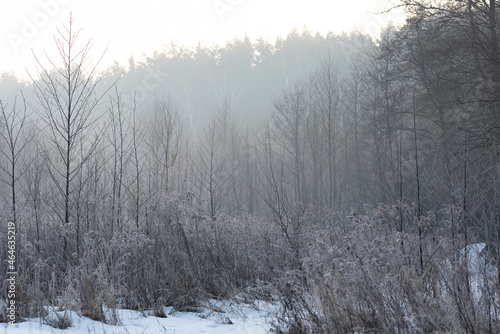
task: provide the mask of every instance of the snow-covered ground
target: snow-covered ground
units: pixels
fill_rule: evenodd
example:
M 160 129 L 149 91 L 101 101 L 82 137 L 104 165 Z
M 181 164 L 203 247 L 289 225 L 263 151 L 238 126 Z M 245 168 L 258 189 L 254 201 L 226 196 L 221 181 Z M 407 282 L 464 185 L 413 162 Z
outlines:
M 211 301 L 211 306 L 202 309 L 201 313 L 181 312 L 174 312 L 170 306 L 163 309 L 168 318 L 159 318 L 154 316 L 152 311 L 143 312 L 128 310 L 117 310 L 120 322 L 117 326 L 110 325 L 84 318 L 73 312 L 68 313 L 72 321 L 72 326 L 64 330 L 51 327 L 45 324 L 39 319 L 35 319 L 14 325 L 0 324 L 0 333 L 19 334 L 39 333 L 43 334 L 62 333 L 95 334 L 99 333 L 114 334 L 157 334 L 161 333 L 180 334 L 200 333 L 215 334 L 236 333 L 240 334 L 251 333 L 268 333 L 271 327 L 268 323 L 271 319 L 270 313 L 275 309 L 272 305 L 264 303 L 258 303 L 255 308 L 248 305 L 238 305 L 227 302 L 219 302 Z

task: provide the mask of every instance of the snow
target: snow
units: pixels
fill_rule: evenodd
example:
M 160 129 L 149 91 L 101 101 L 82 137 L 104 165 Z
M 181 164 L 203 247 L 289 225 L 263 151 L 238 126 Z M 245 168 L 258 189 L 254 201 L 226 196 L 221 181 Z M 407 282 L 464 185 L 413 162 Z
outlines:
M 481 253 L 486 246 L 486 243 L 477 243 L 475 244 L 467 245 L 466 248 L 461 249 L 460 254 L 460 260 L 464 262 L 464 255 L 467 255 L 468 269 L 471 274 L 476 275 L 481 274 L 484 270 L 486 265 L 485 258 Z
M 483 251 L 487 245 L 484 243 L 478 243 L 474 244 L 468 245 L 460 251 L 460 261 L 465 261 L 467 258 L 467 268 L 470 275 L 470 286 L 474 303 L 478 306 L 482 299 L 483 298 L 487 298 L 490 294 L 490 290 L 494 283 L 498 275 L 498 268 L 489 263 L 486 256 Z M 495 293 L 492 297 L 496 304 L 498 302 L 498 297 Z M 491 315 L 495 316 L 497 315 L 493 314 Z
M 200 313 L 186 312 L 176 312 L 170 307 L 163 308 L 168 318 L 159 318 L 154 316 L 152 311 L 117 310 L 120 321 L 119 325 L 113 326 L 82 317 L 74 312 L 67 312 L 72 321 L 72 326 L 64 330 L 54 328 L 45 324 L 39 318 L 12 325 L 0 324 L 0 333 L 17 334 L 55 334 L 60 333 L 95 334 L 99 333 L 114 334 L 134 334 L 138 333 L 157 334 L 161 333 L 182 334 L 200 333 L 211 334 L 219 334 L 234 333 L 243 334 L 248 333 L 263 334 L 269 332 L 271 326 L 267 323 L 271 320 L 271 314 L 275 308 L 270 304 L 260 302 L 253 306 L 212 300 Z M 228 319 L 232 323 L 227 325 Z M 57 312 L 60 316 L 63 312 Z

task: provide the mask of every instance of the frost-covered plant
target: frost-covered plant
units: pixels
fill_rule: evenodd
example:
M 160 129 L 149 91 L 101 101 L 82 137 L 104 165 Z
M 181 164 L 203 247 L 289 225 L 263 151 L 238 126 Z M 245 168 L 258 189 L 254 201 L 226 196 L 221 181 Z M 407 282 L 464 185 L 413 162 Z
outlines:
M 346 219 L 346 229 L 332 237 L 332 231 L 340 231 L 334 227 L 340 223 L 332 221 L 329 226 L 315 229 L 314 236 L 302 251 L 303 272 L 287 271 L 288 281 L 277 284 L 282 310 L 277 316 L 275 332 L 326 333 L 336 333 L 372 331 L 377 332 L 449 332 L 486 331 L 498 325 L 498 321 L 491 318 L 498 306 L 485 299 L 474 302 L 468 297 L 467 268 L 452 265 L 453 252 L 451 240 L 434 226 L 442 218 L 431 212 L 421 218 L 420 222 L 427 233 L 421 239 L 415 226 L 407 225 L 407 232 L 401 233 L 392 220 L 397 218 L 401 208 L 381 205 L 364 213 L 352 212 Z M 483 289 L 481 296 L 496 296 L 493 292 L 494 283 L 480 285 L 489 288 L 487 292 Z M 424 268 L 420 269 L 419 258 L 419 244 L 423 246 Z M 405 218 L 407 224 L 411 224 L 410 213 Z M 475 290 L 479 286 L 475 278 Z M 430 233 L 439 234 L 438 238 Z M 493 311 L 488 312 L 484 306 Z M 407 207 L 406 212 L 412 212 Z

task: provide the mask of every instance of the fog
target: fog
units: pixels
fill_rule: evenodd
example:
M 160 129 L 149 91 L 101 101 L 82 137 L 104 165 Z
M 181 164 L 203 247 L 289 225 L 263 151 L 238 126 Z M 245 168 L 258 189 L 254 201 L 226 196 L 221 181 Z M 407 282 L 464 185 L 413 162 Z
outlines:
M 104 28 L 90 37 L 74 12 L 58 23 L 46 53 L 35 42 L 23 76 L 14 67 L 0 76 L 0 219 L 5 229 L 0 270 L 7 279 L 1 283 L 0 320 L 10 326 L 26 319 L 66 329 L 75 323 L 67 314 L 75 314 L 112 325 L 121 325 L 117 310 L 132 309 L 163 318 L 168 307 L 174 312 L 223 313 L 215 308 L 214 300 L 244 305 L 270 305 L 269 333 L 420 332 L 499 332 L 500 192 L 500 55 L 496 1 L 402 1 L 387 5 L 362 31 L 351 25 L 348 32 L 328 30 L 326 11 L 337 9 L 354 20 L 374 8 L 363 2 L 353 5 L 302 7 L 291 4 L 269 5 L 269 12 L 257 16 L 255 6 L 242 1 L 215 1 L 196 10 L 192 1 L 178 7 L 168 27 L 196 24 L 176 41 L 155 23 L 143 28 L 145 9 L 153 20 L 166 5 L 122 5 L 121 12 L 139 11 L 133 33 L 124 28 L 122 38 L 130 39 L 128 52 L 146 51 L 142 56 L 128 54 L 110 60 L 117 50 L 92 42 L 109 36 Z M 234 28 L 235 36 L 216 42 L 200 32 L 199 23 L 210 33 L 224 26 Z M 240 16 L 247 10 L 266 28 L 261 31 Z M 50 2 L 54 22 L 64 7 L 61 2 Z M 198 16 L 208 5 L 216 22 Z M 200 34 L 200 41 L 188 44 L 189 34 Z M 289 27 L 306 21 L 311 27 Z M 269 14 L 279 12 L 283 14 L 270 21 Z M 388 16 L 401 22 L 386 24 Z M 26 25 L 22 37 L 29 44 Z M 192 10 L 193 17 L 179 19 Z M 218 319 L 229 327 L 231 320 Z M 316 10 L 317 26 L 311 21 Z

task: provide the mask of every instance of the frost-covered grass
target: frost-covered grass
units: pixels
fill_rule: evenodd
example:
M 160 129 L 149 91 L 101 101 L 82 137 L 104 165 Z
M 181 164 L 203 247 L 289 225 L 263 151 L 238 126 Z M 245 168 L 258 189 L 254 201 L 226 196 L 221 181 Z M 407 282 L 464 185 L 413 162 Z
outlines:
M 270 328 L 269 323 L 270 315 L 274 310 L 274 306 L 266 303 L 257 303 L 253 306 L 213 300 L 207 303 L 206 307 L 200 308 L 200 312 L 177 312 L 171 307 L 165 307 L 164 311 L 167 317 L 163 318 L 154 316 L 152 311 L 116 310 L 119 317 L 119 324 L 115 326 L 106 324 L 83 317 L 74 312 L 67 312 L 66 315 L 70 318 L 72 325 L 66 329 L 57 329 L 46 324 L 39 318 L 13 325 L 1 324 L 0 332 L 14 334 L 41 333 L 39 334 L 65 333 L 90 334 L 88 333 L 127 334 L 145 333 L 149 334 L 170 333 L 180 334 L 199 333 L 215 334 L 234 333 L 242 334 L 247 333 L 268 333 Z M 58 318 L 53 311 L 48 317 Z M 63 312 L 57 315 L 64 316 Z

